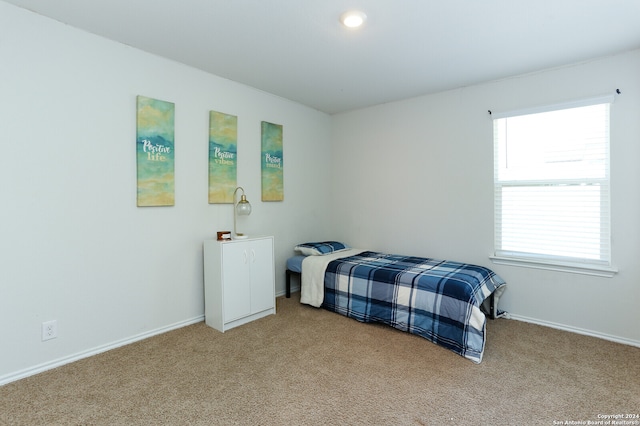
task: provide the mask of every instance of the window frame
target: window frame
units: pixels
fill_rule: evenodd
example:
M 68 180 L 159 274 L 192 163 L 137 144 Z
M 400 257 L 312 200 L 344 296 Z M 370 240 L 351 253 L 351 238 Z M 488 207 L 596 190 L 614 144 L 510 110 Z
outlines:
M 518 185 L 508 181 L 500 181 L 498 175 L 498 162 L 501 154 L 499 151 L 498 142 L 495 132 L 496 120 L 506 118 L 602 104 L 609 104 L 609 122 L 613 111 L 614 95 L 607 95 L 563 103 L 541 106 L 511 111 L 492 113 L 494 154 L 494 254 L 490 256 L 492 263 L 548 270 L 606 277 L 613 277 L 618 271 L 611 266 L 612 255 L 611 250 L 611 220 L 608 221 L 607 237 L 609 242 L 608 260 L 596 260 L 529 253 L 514 252 L 502 249 L 497 226 L 502 223 L 501 207 L 497 204 L 501 201 L 503 186 L 530 186 L 525 184 Z M 610 125 L 607 144 L 607 175 L 605 179 L 581 179 L 581 181 L 603 181 L 607 187 L 608 209 L 610 213 L 611 207 L 610 183 L 611 179 L 610 166 L 610 150 L 611 144 Z M 551 183 L 556 187 L 558 179 L 535 179 L 536 183 Z

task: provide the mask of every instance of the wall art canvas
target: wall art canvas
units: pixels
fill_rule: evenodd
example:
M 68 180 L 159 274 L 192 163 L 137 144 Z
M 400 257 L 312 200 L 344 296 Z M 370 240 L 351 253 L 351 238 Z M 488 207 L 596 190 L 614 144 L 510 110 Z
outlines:
M 283 201 L 284 197 L 283 180 L 283 126 L 263 121 L 261 126 L 262 148 L 261 170 L 262 180 L 262 201 Z
M 137 206 L 174 206 L 175 197 L 174 124 L 175 104 L 142 96 L 137 96 Z
M 209 140 L 209 174 L 208 197 L 209 203 L 233 203 L 233 193 L 237 185 L 237 116 L 222 113 L 213 111 L 210 111 Z

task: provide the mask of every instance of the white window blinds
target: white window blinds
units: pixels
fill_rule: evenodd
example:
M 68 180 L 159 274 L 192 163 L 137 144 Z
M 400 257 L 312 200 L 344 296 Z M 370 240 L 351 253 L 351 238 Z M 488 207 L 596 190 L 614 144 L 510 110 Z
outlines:
M 601 98 L 584 102 L 494 116 L 495 249 L 497 257 L 528 259 L 541 262 L 584 263 L 608 267 L 610 262 L 609 129 L 609 115 L 612 98 Z

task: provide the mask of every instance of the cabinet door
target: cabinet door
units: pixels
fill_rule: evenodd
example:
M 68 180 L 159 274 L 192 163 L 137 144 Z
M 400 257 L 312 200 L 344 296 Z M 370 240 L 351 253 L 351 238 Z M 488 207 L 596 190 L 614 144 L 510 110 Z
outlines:
M 223 245 L 222 265 L 223 281 L 223 298 L 224 322 L 226 323 L 251 314 L 250 281 L 250 254 L 247 243 L 228 243 Z
M 252 241 L 249 254 L 251 266 L 251 310 L 253 313 L 273 308 L 275 303 L 273 245 L 273 240 L 270 238 Z

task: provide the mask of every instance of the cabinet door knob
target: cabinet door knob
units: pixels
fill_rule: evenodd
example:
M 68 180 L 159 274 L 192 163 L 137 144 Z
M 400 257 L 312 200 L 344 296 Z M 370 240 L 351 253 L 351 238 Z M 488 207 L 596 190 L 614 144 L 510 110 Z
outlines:
M 251 258 L 252 263 L 255 263 L 256 255 L 256 254 L 254 249 L 251 249 L 252 259 Z

